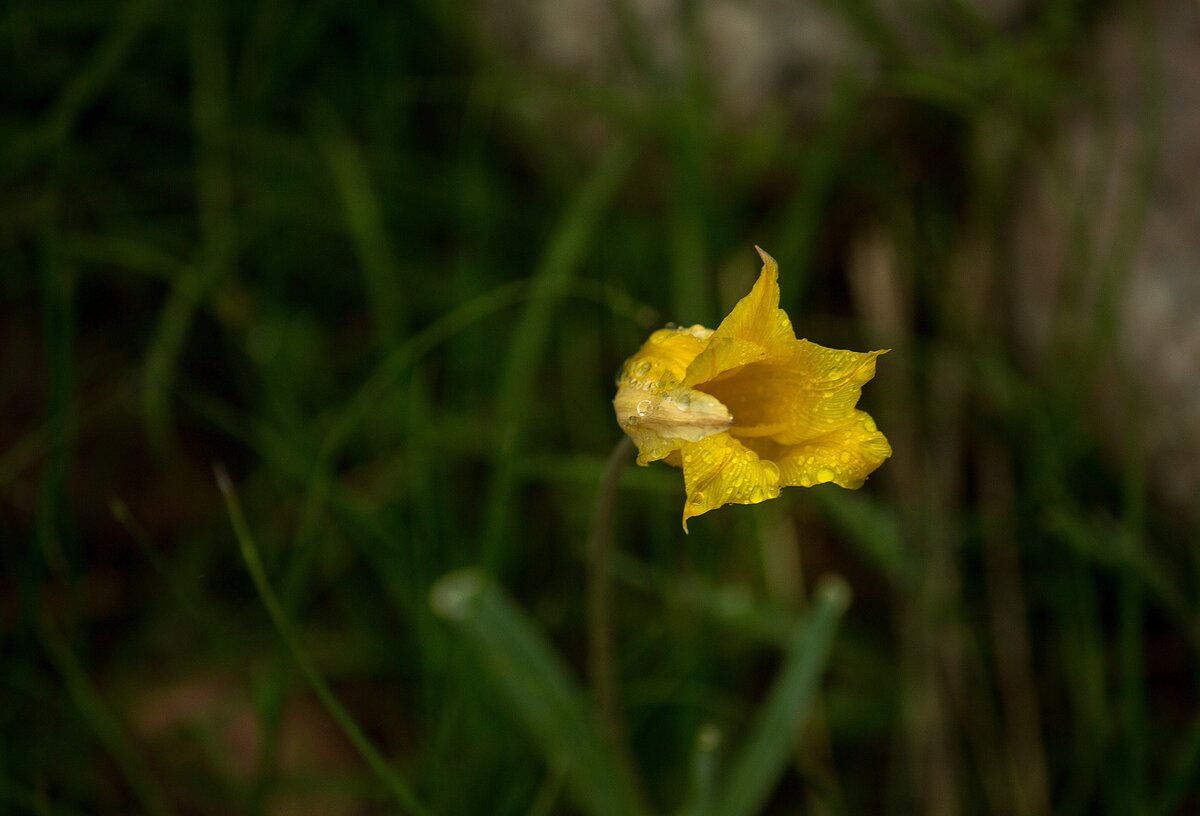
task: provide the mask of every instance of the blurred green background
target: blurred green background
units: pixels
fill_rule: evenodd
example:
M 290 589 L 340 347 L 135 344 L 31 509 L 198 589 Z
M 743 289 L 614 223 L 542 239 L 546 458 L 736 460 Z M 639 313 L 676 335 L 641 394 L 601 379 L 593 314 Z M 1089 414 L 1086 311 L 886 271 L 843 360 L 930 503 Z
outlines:
M 1145 376 L 1174 347 L 1192 395 L 1199 362 L 1157 335 L 1166 318 L 1128 323 L 1129 281 L 1139 263 L 1175 116 L 1171 82 L 1198 16 L 1194 4 L 917 0 L 808 3 L 638 2 L 199 2 L 48 0 L 0 8 L 0 775 L 0 811 L 18 813 L 311 814 L 1172 814 L 1200 809 L 1200 583 L 1194 443 L 1173 430 L 1186 404 Z M 780 260 L 783 303 L 800 335 L 834 348 L 892 348 L 863 399 L 896 451 L 861 491 L 792 489 L 770 504 L 722 509 L 679 529 L 684 488 L 676 469 L 605 466 L 621 434 L 611 415 L 614 371 L 651 331 L 667 322 L 715 324 L 757 274 L 756 242 Z M 1200 297 L 1172 298 L 1183 321 L 1200 312 Z M 1179 466 L 1157 455 L 1163 435 Z

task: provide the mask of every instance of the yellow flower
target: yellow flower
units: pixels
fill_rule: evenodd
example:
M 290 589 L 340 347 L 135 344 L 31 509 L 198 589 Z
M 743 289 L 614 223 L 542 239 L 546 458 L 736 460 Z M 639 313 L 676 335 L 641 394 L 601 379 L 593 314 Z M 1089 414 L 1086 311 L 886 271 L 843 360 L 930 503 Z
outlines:
M 684 531 L 689 519 L 730 503 L 755 504 L 778 496 L 782 487 L 833 483 L 855 489 L 891 454 L 890 444 L 867 413 L 856 409 L 862 386 L 875 375 L 876 359 L 887 350 L 862 353 L 829 349 L 796 337 L 787 314 L 779 308 L 778 265 L 770 255 L 756 247 L 765 264 L 751 292 L 738 303 L 715 331 L 699 325 L 658 330 L 623 366 L 613 404 L 618 422 L 639 449 L 638 465 L 665 459 L 668 464 L 682 467 L 687 496 L 683 512 Z

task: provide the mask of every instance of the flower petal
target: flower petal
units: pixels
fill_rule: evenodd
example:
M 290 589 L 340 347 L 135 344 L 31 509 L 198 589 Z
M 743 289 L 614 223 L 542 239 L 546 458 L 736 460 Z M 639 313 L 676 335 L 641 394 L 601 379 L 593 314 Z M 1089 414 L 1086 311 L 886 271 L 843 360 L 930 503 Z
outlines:
M 666 390 L 680 384 L 690 363 L 705 349 L 714 332 L 700 325 L 687 328 L 666 328 L 653 332 L 639 350 L 625 362 L 617 383 L 629 381 L 643 387 Z
M 757 454 L 727 433 L 721 433 L 699 441 L 684 444 L 680 450 L 687 496 L 682 519 L 683 527 L 686 533 L 688 519 L 730 503 L 755 504 L 778 496 L 780 489 L 780 468 L 772 462 L 761 460 Z
M 618 422 L 638 448 L 638 462 L 641 466 L 668 456 L 686 442 L 694 442 L 727 429 L 732 421 L 729 411 L 713 396 L 681 386 L 680 382 L 688 365 L 705 347 L 713 331 L 699 325 L 688 328 L 672 328 L 656 331 L 624 365 L 617 382 L 618 390 L 613 403 Z
M 767 362 L 748 365 L 717 381 L 700 384 L 700 389 L 713 395 L 728 408 L 736 423 L 730 432 L 742 438 L 766 437 L 783 445 L 803 443 L 852 424 L 863 384 L 874 376 L 877 357 L 886 352 L 882 350 L 862 353 L 824 348 L 805 340 L 792 340 L 790 355 L 782 362 Z
M 851 489 L 860 487 L 869 474 L 893 453 L 885 436 L 879 431 L 870 415 L 862 411 L 854 411 L 852 423 L 799 445 L 785 447 L 774 459 L 780 470 L 782 486 L 809 486 L 829 482 Z
M 756 247 L 765 264 L 750 293 L 738 302 L 717 328 L 705 350 L 694 359 L 688 367 L 683 384 L 689 387 L 714 380 L 746 364 L 788 357 L 795 336 L 789 318 L 779 305 L 778 268 L 776 261 L 767 253 Z

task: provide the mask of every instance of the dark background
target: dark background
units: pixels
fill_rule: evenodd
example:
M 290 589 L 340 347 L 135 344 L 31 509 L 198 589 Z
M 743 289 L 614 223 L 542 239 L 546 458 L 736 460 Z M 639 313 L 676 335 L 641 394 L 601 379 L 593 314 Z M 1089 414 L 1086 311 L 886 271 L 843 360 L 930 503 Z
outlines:
M 1192 3 L 972 0 L 768 2 L 199 2 L 56 0 L 5 4 L 0 19 L 0 810 L 26 813 L 466 814 L 683 813 L 1172 814 L 1200 807 L 1200 554 L 1195 507 L 1200 493 L 1200 176 L 1200 10 Z M 664 322 L 716 324 L 757 275 L 756 243 L 779 259 L 783 302 L 799 335 L 833 348 L 891 348 L 863 399 L 896 452 L 860 491 L 794 488 L 766 505 L 722 508 L 681 531 L 682 477 L 666 465 L 623 470 L 613 512 L 612 613 L 599 619 L 585 601 L 595 498 L 619 430 L 611 414 L 614 371 Z M 600 717 L 591 702 L 595 626 L 612 630 L 618 712 Z M 213 472 L 217 463 L 229 472 L 229 504 Z

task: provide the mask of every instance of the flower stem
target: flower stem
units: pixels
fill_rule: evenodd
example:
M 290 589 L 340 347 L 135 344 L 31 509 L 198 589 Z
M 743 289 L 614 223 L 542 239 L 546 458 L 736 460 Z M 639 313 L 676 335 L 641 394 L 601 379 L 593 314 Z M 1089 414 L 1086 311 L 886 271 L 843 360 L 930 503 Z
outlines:
M 624 735 L 616 677 L 611 599 L 611 559 L 613 548 L 613 518 L 621 473 L 632 456 L 633 446 L 628 437 L 623 437 L 609 456 L 596 496 L 589 535 L 587 558 L 587 596 L 589 677 L 599 710 L 602 730 L 619 757 L 632 770 Z

